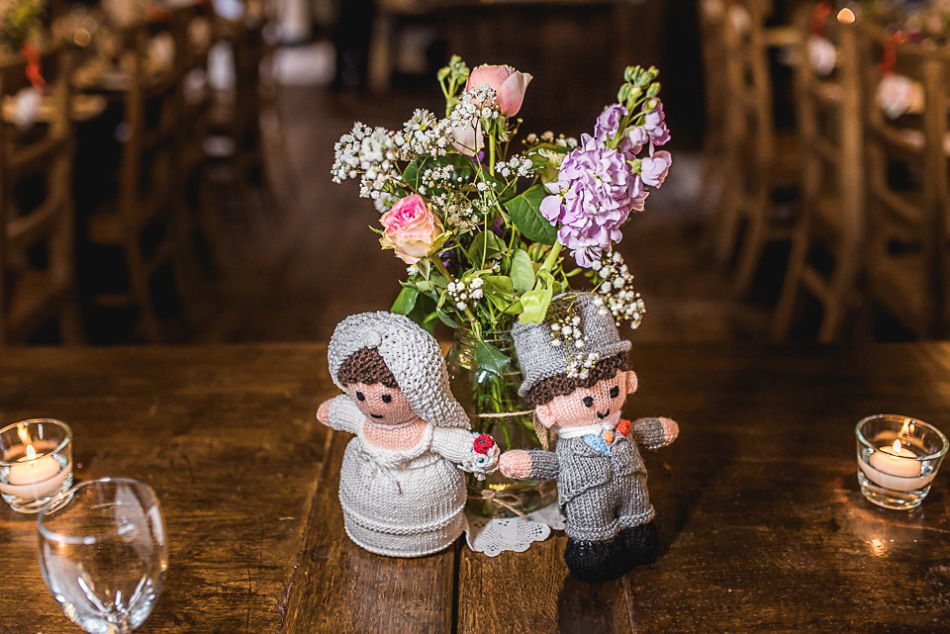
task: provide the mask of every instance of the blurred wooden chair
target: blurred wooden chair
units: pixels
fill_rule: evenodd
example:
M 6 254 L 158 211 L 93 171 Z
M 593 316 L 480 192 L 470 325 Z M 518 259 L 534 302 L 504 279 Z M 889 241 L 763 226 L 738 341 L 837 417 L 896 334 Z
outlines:
M 120 66 L 124 80 L 113 85 L 122 102 L 122 121 L 116 133 L 121 146 L 117 178 L 117 196 L 91 214 L 87 221 L 86 240 L 95 247 L 118 250 L 125 265 L 126 275 L 109 286 L 92 289 L 90 299 L 97 307 L 105 309 L 137 309 L 139 323 L 146 339 L 153 343 L 166 339 L 166 327 L 156 305 L 160 274 L 165 279 L 175 275 L 174 264 L 180 236 L 175 221 L 177 128 L 179 121 L 179 84 L 176 76 L 177 54 L 166 30 L 154 35 L 145 24 L 137 24 L 120 31 Z
M 206 229 L 209 222 L 208 218 L 215 215 L 213 202 L 207 192 L 206 174 L 207 162 L 205 147 L 210 131 L 211 93 L 208 71 L 209 54 L 213 43 L 214 16 L 211 7 L 202 3 L 175 7 L 171 11 L 171 23 L 176 52 L 175 61 L 175 75 L 178 86 L 175 140 L 176 149 L 175 172 L 175 202 L 183 254 L 190 256 L 195 254 L 195 249 L 191 248 L 201 233 L 199 229 Z M 203 242 L 207 242 L 209 238 L 202 235 Z M 198 266 L 195 260 L 191 265 Z
M 71 51 L 56 47 L 44 52 L 39 59 L 46 88 L 36 125 L 19 125 L 5 113 L 0 119 L 0 344 L 26 343 L 54 318 L 58 319 L 59 335 L 64 343 L 78 343 L 84 339 L 79 314 L 76 287 L 74 243 L 76 230 L 72 197 L 72 167 L 74 144 L 70 114 L 71 99 L 70 78 L 73 57 Z M 32 86 L 27 77 L 28 62 L 23 55 L 0 58 L 0 99 L 5 105 L 16 99 L 19 91 Z
M 796 100 L 801 148 L 801 217 L 794 230 L 786 277 L 775 315 L 773 334 L 778 339 L 787 338 L 804 290 L 822 306 L 817 341 L 828 342 L 838 339 L 847 314 L 859 301 L 857 283 L 862 264 L 865 227 L 863 109 L 856 26 L 837 22 L 830 3 L 819 3 L 800 29 L 802 57 L 796 72 Z
M 718 208 L 725 185 L 724 172 L 722 162 L 726 147 L 725 124 L 729 98 L 725 73 L 727 55 L 724 30 L 727 11 L 727 0 L 701 0 L 698 4 L 698 20 L 703 68 L 704 122 L 702 177 L 703 196 L 697 198 L 696 205 L 706 207 L 713 201 L 713 208 Z
M 736 0 L 727 4 L 723 27 L 726 87 L 728 101 L 725 110 L 725 155 L 723 163 L 725 188 L 715 222 L 715 255 L 720 262 L 729 262 L 735 257 L 735 287 L 738 294 L 745 294 L 751 286 L 766 245 L 770 242 L 789 238 L 794 217 L 781 217 L 773 204 L 775 193 L 784 189 L 794 189 L 797 183 L 799 152 L 795 134 L 777 132 L 774 122 L 772 85 L 769 54 L 771 48 L 790 45 L 787 28 L 774 32 L 765 26 L 770 3 L 760 0 Z
M 947 218 L 950 211 L 948 177 L 950 142 L 948 135 L 948 79 L 950 75 L 950 53 L 927 42 L 919 44 L 903 41 L 900 34 L 888 34 L 873 25 L 862 25 L 861 36 L 866 122 L 869 224 L 866 256 L 867 298 L 871 308 L 887 313 L 919 339 L 941 335 L 941 317 L 946 311 L 946 270 L 941 261 L 947 242 Z
M 216 91 L 212 105 L 209 153 L 217 165 L 218 177 L 238 190 L 240 198 L 246 202 L 255 192 L 269 197 L 270 188 L 265 167 L 261 118 L 262 107 L 261 68 L 265 50 L 264 31 L 265 22 L 258 17 L 231 21 L 219 18 L 216 23 L 216 39 L 228 43 L 232 54 L 234 83 L 229 89 Z

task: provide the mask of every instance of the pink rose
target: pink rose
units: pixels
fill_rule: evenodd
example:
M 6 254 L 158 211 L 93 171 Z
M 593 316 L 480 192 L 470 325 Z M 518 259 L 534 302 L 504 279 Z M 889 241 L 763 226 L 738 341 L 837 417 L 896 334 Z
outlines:
M 396 202 L 391 209 L 381 216 L 380 221 L 385 229 L 379 243 L 385 249 L 393 248 L 396 256 L 408 264 L 414 264 L 431 253 L 441 245 L 439 238 L 443 231 L 440 221 L 430 210 L 424 199 L 418 195 L 411 195 Z
M 496 92 L 501 114 L 507 117 L 513 116 L 520 111 L 526 89 L 532 79 L 532 75 L 520 72 L 507 65 L 480 65 L 472 71 L 466 84 L 466 92 L 487 85 Z

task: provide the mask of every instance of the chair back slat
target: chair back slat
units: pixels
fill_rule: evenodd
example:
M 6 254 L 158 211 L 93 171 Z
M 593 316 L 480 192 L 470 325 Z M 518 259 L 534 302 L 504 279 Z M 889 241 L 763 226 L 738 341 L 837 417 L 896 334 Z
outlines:
M 53 318 L 57 319 L 61 341 L 72 343 L 82 341 L 75 282 L 75 229 L 72 193 L 72 167 L 74 144 L 70 114 L 71 98 L 70 81 L 73 53 L 65 48 L 51 47 L 37 56 L 45 83 L 34 122 L 14 121 L 5 107 L 0 120 L 0 344 L 27 343 Z M 6 105 L 25 96 L 21 91 L 30 89 L 29 62 L 23 55 L 0 58 L 0 103 Z

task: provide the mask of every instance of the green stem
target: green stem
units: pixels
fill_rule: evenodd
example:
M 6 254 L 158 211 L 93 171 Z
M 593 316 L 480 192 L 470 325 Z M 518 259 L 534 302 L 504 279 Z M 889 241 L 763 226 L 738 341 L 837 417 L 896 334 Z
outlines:
M 438 272 L 439 271 L 448 282 L 454 281 L 452 277 L 449 273 L 440 259 L 435 255 L 428 258 L 433 264 Z
M 495 137 L 492 129 L 491 132 L 488 136 L 489 136 L 489 172 L 493 177 L 495 174 L 494 170 L 496 149 L 495 142 Z
M 550 271 L 554 265 L 563 247 L 560 242 L 555 242 L 540 268 L 543 270 Z

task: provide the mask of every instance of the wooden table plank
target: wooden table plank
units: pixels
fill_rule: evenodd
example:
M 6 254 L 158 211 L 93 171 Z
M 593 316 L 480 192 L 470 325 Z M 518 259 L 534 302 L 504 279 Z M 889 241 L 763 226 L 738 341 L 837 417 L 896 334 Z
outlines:
M 404 560 L 376 556 L 359 549 L 344 536 L 337 493 L 339 464 L 348 435 L 328 432 L 312 417 L 319 402 L 335 393 L 326 371 L 323 345 L 250 346 L 229 348 L 9 349 L 0 350 L 0 421 L 9 422 L 35 416 L 59 417 L 74 425 L 78 477 L 131 476 L 150 482 L 159 493 L 168 521 L 172 560 L 165 591 L 141 632 L 451 632 L 641 632 L 942 631 L 950 618 L 950 466 L 945 466 L 924 506 L 912 513 L 884 511 L 865 501 L 856 487 L 853 427 L 859 418 L 877 412 L 907 413 L 950 431 L 950 343 L 837 347 L 635 346 L 632 356 L 642 386 L 629 405 L 628 416 L 668 414 L 680 421 L 682 434 L 673 446 L 645 456 L 663 549 L 657 562 L 610 584 L 587 585 L 570 578 L 562 561 L 563 534 L 522 552 L 487 558 L 462 547 L 432 557 Z M 0 563 L 0 632 L 76 633 L 47 592 L 38 571 L 33 519 L 0 506 L 0 541 L 6 545 Z
M 280 631 L 288 633 L 333 632 L 392 632 L 435 633 L 452 631 L 456 547 L 428 557 L 406 559 L 380 556 L 361 549 L 347 538 L 343 526 L 342 510 L 338 498 L 339 474 L 344 449 L 353 435 L 331 431 L 333 438 L 306 532 L 306 538 L 300 565 L 294 576 L 286 618 Z
M 621 581 L 594 587 L 573 581 L 561 560 L 562 534 L 523 553 L 504 553 L 495 560 L 463 550 L 459 584 L 459 632 L 642 632 L 941 631 L 950 616 L 950 497 L 947 470 L 943 470 L 923 507 L 914 513 L 884 511 L 865 501 L 856 484 L 854 424 L 863 416 L 883 411 L 912 414 L 950 431 L 946 405 L 950 396 L 950 345 L 927 344 L 859 348 L 785 347 L 634 347 L 632 358 L 641 386 L 627 407 L 628 416 L 667 414 L 681 422 L 681 437 L 667 449 L 644 455 L 662 546 L 658 562 L 635 569 Z
M 945 402 L 950 392 L 950 346 L 929 345 L 823 348 L 677 349 L 662 355 L 645 349 L 635 366 L 641 374 L 641 392 L 635 406 L 673 413 L 681 423 L 681 437 L 661 454 L 652 455 L 650 487 L 666 549 L 657 563 L 628 575 L 638 632 L 940 631 L 950 613 L 950 515 L 947 470 L 940 475 L 923 507 L 914 513 L 887 511 L 866 502 L 857 487 L 853 426 L 863 416 L 884 411 L 915 415 L 950 431 Z
M 462 550 L 459 574 L 459 604 L 458 629 L 460 633 L 475 634 L 485 632 L 524 632 L 633 633 L 631 607 L 623 587 L 624 579 L 601 584 L 582 583 L 569 575 L 562 554 L 567 539 L 559 532 L 544 542 L 537 543 L 524 553 L 504 552 L 493 558 L 471 551 L 467 546 Z
M 142 632 L 276 632 L 285 592 L 292 574 L 323 456 L 325 430 L 312 416 L 318 403 L 333 392 L 325 371 L 325 346 L 275 346 L 271 347 L 3 350 L 0 359 L 0 420 L 7 422 L 38 416 L 59 417 L 73 426 L 78 479 L 86 480 L 107 475 L 135 477 L 155 487 L 165 514 L 170 546 L 170 564 L 165 589 Z M 4 544 L 3 591 L 0 595 L 0 632 L 76 633 L 77 628 L 68 621 L 45 588 L 36 560 L 35 520 L 30 516 L 16 515 L 5 504 L 0 506 L 0 539 Z

